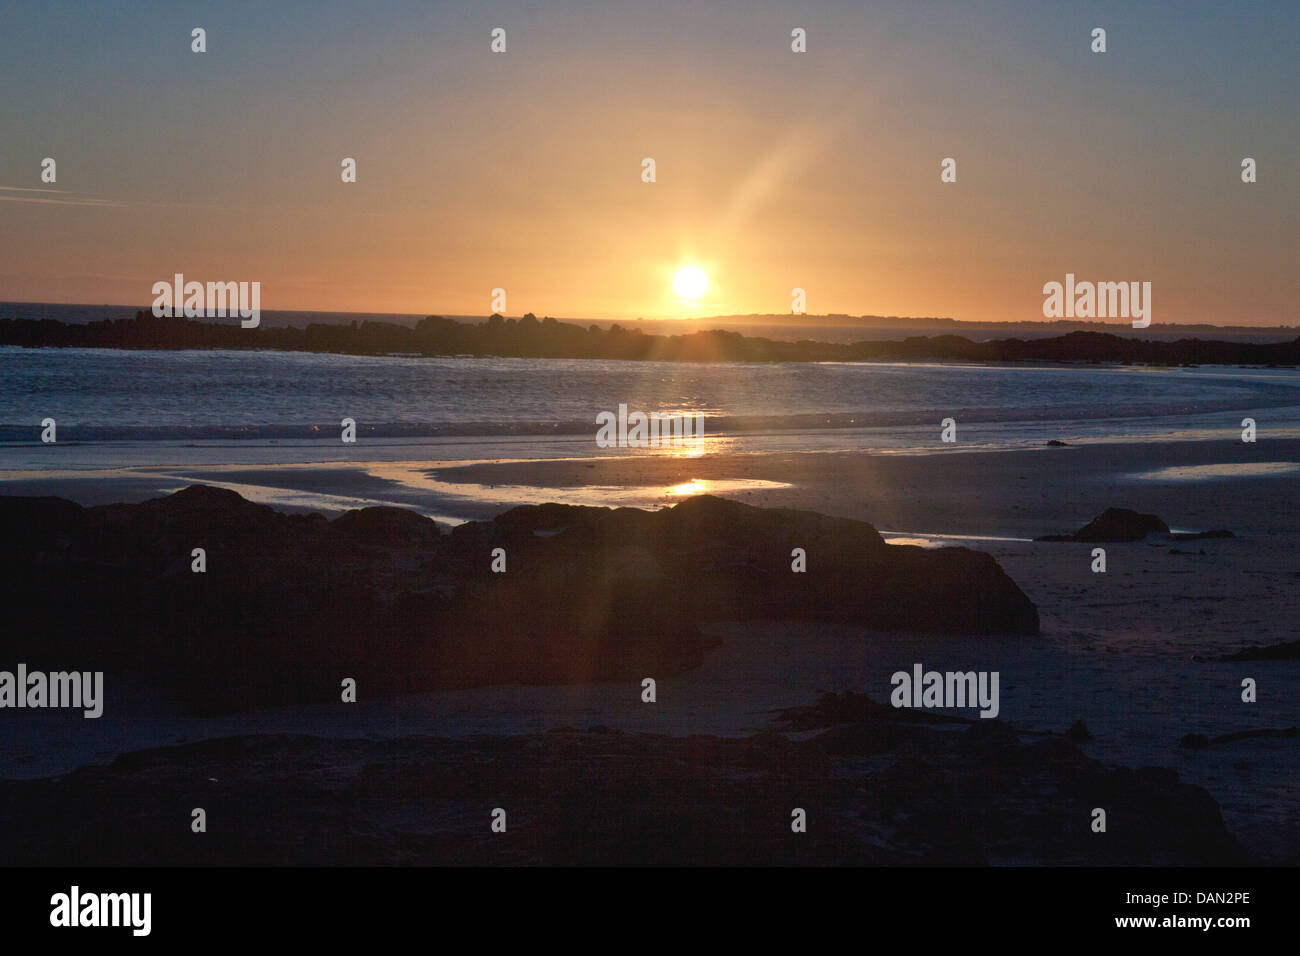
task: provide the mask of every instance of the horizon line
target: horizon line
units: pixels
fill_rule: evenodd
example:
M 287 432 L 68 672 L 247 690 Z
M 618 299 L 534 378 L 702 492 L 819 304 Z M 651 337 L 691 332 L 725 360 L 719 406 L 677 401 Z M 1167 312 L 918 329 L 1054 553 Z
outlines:
M 659 322 L 680 324 L 727 320 L 764 318 L 798 320 L 818 319 L 881 320 L 895 319 L 904 322 L 932 322 L 994 327 L 1008 325 L 1027 326 L 1091 325 L 1131 330 L 1130 322 L 1111 322 L 1094 319 L 1004 319 L 988 320 L 960 319 L 944 316 L 890 316 L 868 313 L 856 315 L 845 313 L 723 313 L 694 317 L 666 316 L 609 317 L 549 316 L 526 311 L 514 317 L 501 313 L 503 318 L 521 318 L 530 314 L 539 319 L 552 318 L 558 322 L 581 323 Z M 296 308 L 266 308 L 263 313 L 312 313 L 328 315 L 386 316 L 427 318 L 433 316 L 456 319 L 490 319 L 494 313 L 481 313 L 364 311 Z M 151 310 L 151 305 L 113 303 L 16 300 L 0 300 L 1 304 L 19 306 L 76 306 L 90 308 L 119 309 L 138 312 Z M 1298 329 L 1300 325 L 1274 324 L 1270 325 L 1218 324 L 1202 322 L 1184 323 L 1175 321 L 1159 323 L 1162 328 L 1261 329 Z

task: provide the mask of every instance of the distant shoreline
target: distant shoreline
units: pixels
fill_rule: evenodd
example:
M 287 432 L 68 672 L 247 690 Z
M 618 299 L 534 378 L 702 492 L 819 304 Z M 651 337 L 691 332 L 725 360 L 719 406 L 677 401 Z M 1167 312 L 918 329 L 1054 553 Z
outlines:
M 1128 337 L 1199 338 L 1288 341 L 1300 333 L 1300 324 L 1220 325 L 1203 322 L 1160 322 L 1143 330 L 1132 329 L 1129 323 L 1091 319 L 965 320 L 942 316 L 851 315 L 844 313 L 738 313 L 684 316 L 555 316 L 556 321 L 586 328 L 593 324 L 603 329 L 616 324 L 664 335 L 716 329 L 752 334 L 751 330 L 807 330 L 823 333 L 837 329 L 859 333 L 867 340 L 890 334 L 960 334 L 984 340 L 994 336 L 1044 338 L 1076 331 L 1104 332 Z M 488 318 L 483 314 L 408 312 L 336 311 L 324 309 L 262 309 L 262 328 L 304 327 L 309 324 L 342 325 L 371 321 L 412 327 L 428 315 L 437 314 L 466 324 L 479 324 Z M 0 319 L 54 320 L 74 325 L 109 319 L 128 319 L 149 308 L 140 304 L 114 304 L 0 301 Z M 837 337 L 828 341 L 848 341 Z
M 1076 331 L 1048 338 L 974 341 L 958 335 L 912 336 L 899 340 L 838 343 L 804 340 L 792 342 L 719 330 L 672 335 L 647 334 L 639 328 L 584 326 L 526 315 L 518 321 L 495 315 L 481 324 L 466 323 L 429 315 L 413 327 L 374 321 L 341 325 L 314 323 L 304 327 L 243 329 L 237 325 L 155 316 L 141 310 L 134 318 L 76 324 L 47 319 L 0 319 L 0 345 L 27 347 L 108 348 L 138 350 L 261 350 L 361 355 L 450 356 L 700 362 L 779 362 L 946 361 L 988 363 L 1105 363 L 1168 366 L 1217 365 L 1300 366 L 1300 335 L 1289 341 L 1266 343 L 1189 338 L 1171 341 L 1131 338 L 1104 332 Z

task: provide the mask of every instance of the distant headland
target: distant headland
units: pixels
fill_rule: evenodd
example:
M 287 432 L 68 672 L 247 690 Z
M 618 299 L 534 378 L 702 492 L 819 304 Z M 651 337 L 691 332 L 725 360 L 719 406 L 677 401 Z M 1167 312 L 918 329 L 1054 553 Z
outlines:
M 953 334 L 908 337 L 898 340 L 841 343 L 807 340 L 785 341 L 715 329 L 671 335 L 648 334 L 639 327 L 581 325 L 527 314 L 518 320 L 495 315 L 479 324 L 430 315 L 412 326 L 369 320 L 347 324 L 312 323 L 304 327 L 266 327 L 247 329 L 231 324 L 153 315 L 141 310 L 134 317 L 72 324 L 49 319 L 0 319 L 0 346 L 138 349 L 251 349 L 380 355 L 566 358 L 708 362 L 902 361 L 1108 363 L 1172 366 L 1211 364 L 1285 366 L 1300 365 L 1300 337 L 1273 343 L 1192 338 L 1164 341 L 1093 331 L 1073 331 L 1053 337 L 978 341 Z

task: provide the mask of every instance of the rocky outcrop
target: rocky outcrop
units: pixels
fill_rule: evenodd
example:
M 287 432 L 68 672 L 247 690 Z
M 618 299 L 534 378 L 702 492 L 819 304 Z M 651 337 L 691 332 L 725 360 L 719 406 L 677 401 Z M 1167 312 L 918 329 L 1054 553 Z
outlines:
M 1159 517 L 1122 508 L 1108 508 L 1078 531 L 1072 534 L 1043 536 L 1035 539 L 1041 541 L 1068 541 L 1101 543 L 1139 541 L 1151 534 L 1169 535 L 1170 528 Z
M 1192 533 L 1171 533 L 1169 526 L 1157 516 L 1123 508 L 1108 508 L 1078 531 L 1072 534 L 1039 536 L 1035 541 L 1067 541 L 1085 543 L 1111 543 L 1140 541 L 1155 535 L 1170 540 L 1193 540 L 1235 537 L 1232 532 L 1224 529 Z
M 45 780 L 0 782 L 0 827 L 5 828 L 5 861 L 14 866 L 455 864 L 886 865 L 1226 865 L 1250 862 L 1206 790 L 1180 782 L 1174 770 L 1113 768 L 1090 759 L 1059 735 L 1027 743 L 1000 720 L 976 720 L 963 730 L 898 717 L 891 707 L 840 707 L 835 726 L 808 740 L 769 731 L 744 738 L 680 737 L 591 729 L 496 737 L 341 740 L 289 735 L 229 738 L 123 755 L 112 763 Z M 220 839 L 177 839 L 195 805 L 220 823 Z M 497 806 L 507 811 L 507 832 L 493 834 L 488 823 Z M 1105 834 L 1090 829 L 1095 806 L 1108 810 Z M 806 812 L 806 832 L 792 832 L 793 808 Z
M 329 521 L 319 515 L 285 515 L 224 490 L 197 486 L 142 504 L 83 508 L 55 498 L 0 498 L 0 571 L 11 625 L 10 658 L 33 667 L 126 668 L 163 681 L 200 711 L 236 710 L 246 706 L 337 699 L 342 678 L 353 677 L 368 695 L 507 682 L 548 683 L 668 676 L 696 667 L 713 644 L 700 630 L 708 622 L 766 618 L 844 622 L 872 628 L 973 634 L 1036 634 L 1037 609 L 989 555 L 962 548 L 929 549 L 887 545 L 870 524 L 803 511 L 762 509 L 704 495 L 659 512 L 550 505 L 515 508 L 490 521 L 464 524 L 445 534 L 433 521 L 398 508 L 366 508 Z M 807 571 L 792 571 L 794 549 L 806 552 Z

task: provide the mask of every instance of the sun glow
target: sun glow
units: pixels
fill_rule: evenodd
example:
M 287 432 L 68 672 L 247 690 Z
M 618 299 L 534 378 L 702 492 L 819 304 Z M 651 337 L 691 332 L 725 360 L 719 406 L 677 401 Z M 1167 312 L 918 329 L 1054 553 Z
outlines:
M 688 481 L 673 486 L 668 489 L 669 496 L 688 496 L 700 493 L 706 489 L 706 484 L 699 479 L 692 479 Z
M 677 271 L 673 281 L 674 288 L 678 295 L 687 300 L 697 300 L 707 291 L 709 284 L 707 275 L 698 266 L 685 266 Z

